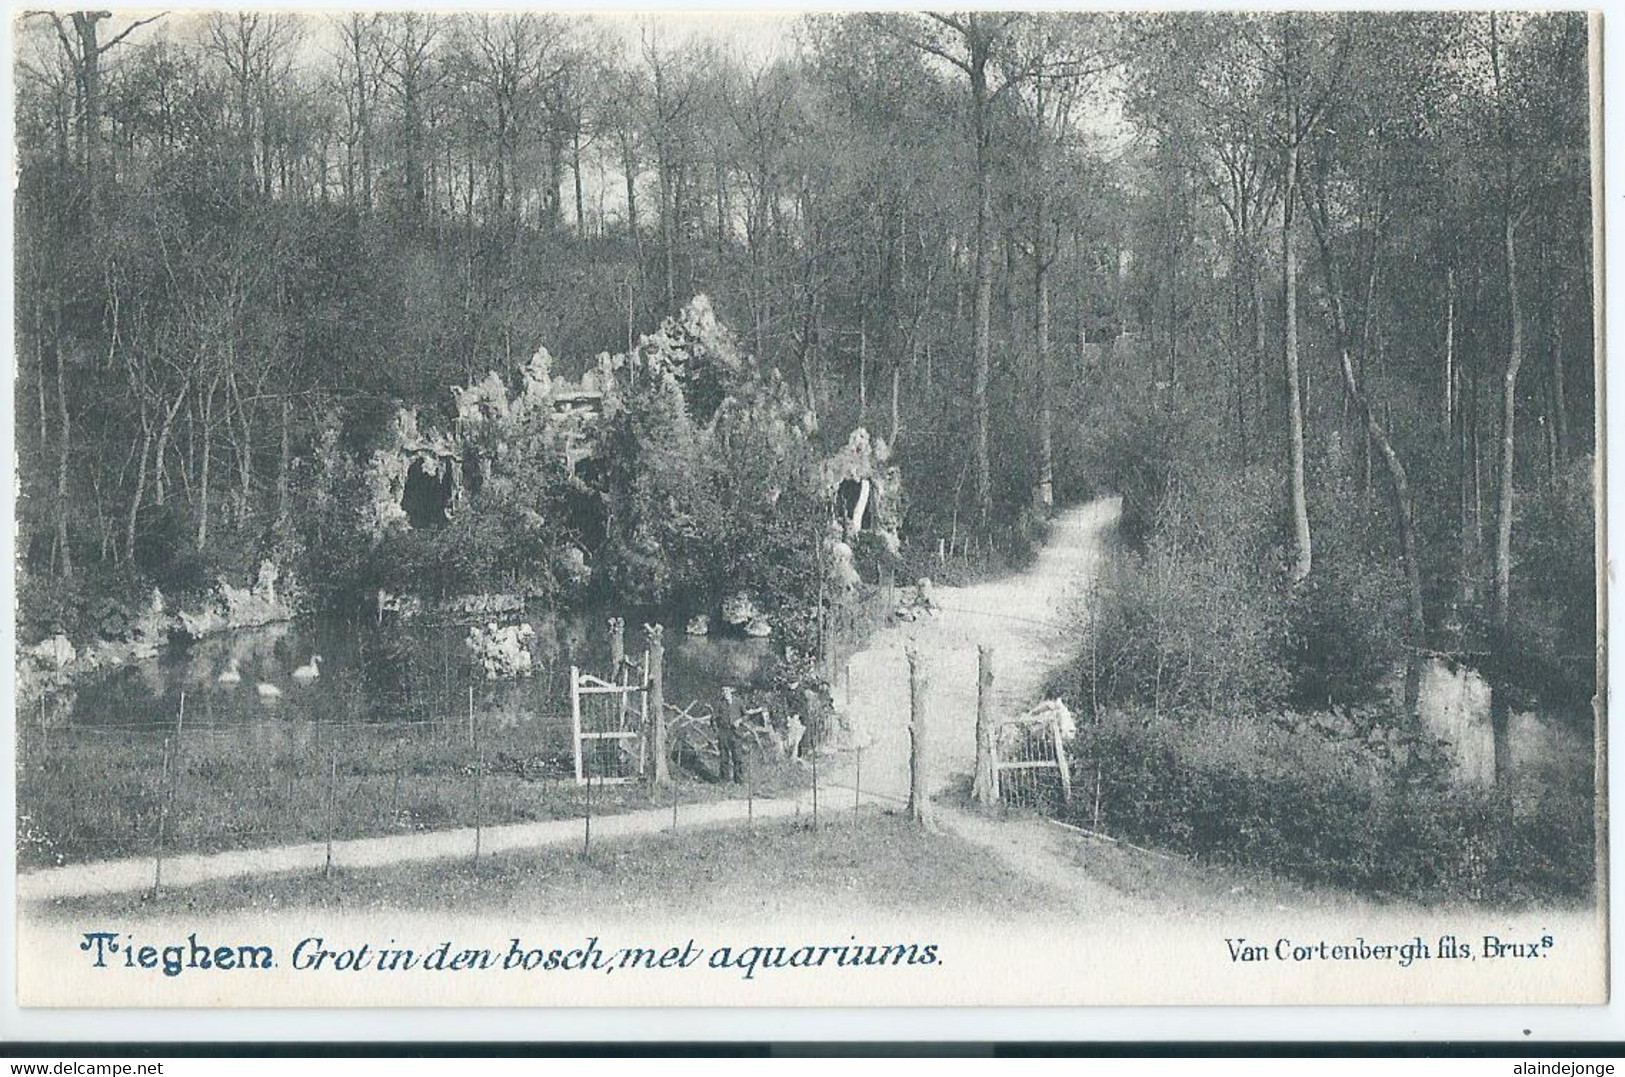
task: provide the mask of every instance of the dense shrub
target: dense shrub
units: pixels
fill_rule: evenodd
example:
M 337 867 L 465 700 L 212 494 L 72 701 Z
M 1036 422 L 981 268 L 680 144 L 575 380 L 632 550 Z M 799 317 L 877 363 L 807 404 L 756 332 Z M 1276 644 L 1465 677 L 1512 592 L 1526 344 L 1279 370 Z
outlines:
M 1158 714 L 1191 707 L 1235 711 L 1265 710 L 1283 701 L 1291 679 L 1285 666 L 1287 622 L 1284 584 L 1270 551 L 1270 535 L 1255 507 L 1270 500 L 1271 480 L 1260 471 L 1224 472 L 1210 469 L 1170 475 L 1150 517 L 1156 524 L 1139 549 L 1118 550 L 1108 576 L 1086 605 L 1093 622 L 1079 629 L 1086 639 L 1072 683 L 1085 685 L 1088 700 L 1104 705 L 1141 701 Z
M 1095 774 L 1100 774 L 1100 825 L 1117 834 L 1205 859 L 1269 870 L 1311 884 L 1346 887 L 1381 896 L 1424 898 L 1449 896 L 1504 901 L 1586 894 L 1592 882 L 1592 789 L 1528 774 L 1504 789 L 1452 785 L 1446 751 L 1425 738 L 1394 736 L 1392 716 L 1374 715 L 1335 727 L 1301 714 L 1262 718 L 1194 713 L 1172 718 L 1139 708 L 1107 710 L 1081 730 L 1074 783 L 1089 793 L 1078 798 L 1073 811 L 1093 826 Z

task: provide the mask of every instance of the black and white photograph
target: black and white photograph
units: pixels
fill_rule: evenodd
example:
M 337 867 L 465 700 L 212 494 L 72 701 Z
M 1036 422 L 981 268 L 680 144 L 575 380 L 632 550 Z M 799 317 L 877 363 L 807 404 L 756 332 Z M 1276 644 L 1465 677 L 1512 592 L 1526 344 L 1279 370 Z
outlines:
M 17 994 L 22 1007 L 766 1006 L 1606 1003 L 1608 987 L 1599 16 L 1585 11 L 596 11 L 462 5 L 428 8 L 14 10 L 11 25 L 13 727 Z

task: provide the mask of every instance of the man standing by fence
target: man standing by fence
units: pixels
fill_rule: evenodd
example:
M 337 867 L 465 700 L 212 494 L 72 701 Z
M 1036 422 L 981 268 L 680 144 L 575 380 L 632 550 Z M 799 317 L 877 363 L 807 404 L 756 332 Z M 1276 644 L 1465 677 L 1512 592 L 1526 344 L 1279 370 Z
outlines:
M 744 718 L 742 706 L 736 696 L 734 686 L 723 686 L 722 691 L 722 701 L 713 718 L 719 753 L 719 780 L 740 783 L 746 782 L 748 775 L 748 764 L 743 745 L 744 733 Z

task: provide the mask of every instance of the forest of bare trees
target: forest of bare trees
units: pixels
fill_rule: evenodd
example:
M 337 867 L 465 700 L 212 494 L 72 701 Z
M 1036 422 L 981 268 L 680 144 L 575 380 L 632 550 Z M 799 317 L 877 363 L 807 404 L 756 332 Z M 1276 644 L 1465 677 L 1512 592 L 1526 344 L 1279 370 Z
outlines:
M 1538 611 L 1560 566 L 1580 596 L 1591 559 L 1561 511 L 1586 506 L 1593 427 L 1587 25 L 1579 15 L 1102 16 L 995 13 L 814 16 L 731 37 L 679 20 L 588 19 L 542 14 L 174 14 L 139 18 L 85 12 L 27 15 L 18 23 L 17 390 L 24 572 L 55 596 L 204 581 L 284 533 L 295 534 L 321 432 L 338 424 L 348 451 L 361 452 L 398 400 L 418 405 L 488 369 L 510 369 L 543 342 L 573 363 L 623 348 L 702 292 L 763 364 L 780 372 L 833 441 L 859 423 L 894 439 L 911 480 L 908 533 L 932 550 L 940 533 L 975 533 L 1005 552 L 1029 541 L 1049 504 L 1111 486 L 1135 498 L 1150 466 L 1131 430 L 1177 426 L 1203 457 L 1274 476 L 1283 499 L 1257 508 L 1270 518 L 1293 586 L 1343 571 L 1326 556 L 1395 572 L 1407 646 L 1457 648 L 1541 621 L 1519 614 L 1520 594 Z M 1546 616 L 1554 655 L 1586 650 L 1588 637 L 1570 611 Z

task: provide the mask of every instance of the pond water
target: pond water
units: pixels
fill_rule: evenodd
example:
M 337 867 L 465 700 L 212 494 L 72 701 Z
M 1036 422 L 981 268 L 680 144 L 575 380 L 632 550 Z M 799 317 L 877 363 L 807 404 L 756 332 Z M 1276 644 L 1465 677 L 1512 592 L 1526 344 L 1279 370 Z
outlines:
M 1427 731 L 1449 744 L 1456 779 L 1460 784 L 1493 785 L 1498 779 L 1527 778 L 1543 783 L 1589 780 L 1595 763 L 1590 710 L 1570 714 L 1552 706 L 1529 710 L 1512 707 L 1503 731 L 1497 731 L 1491 721 L 1491 687 L 1477 671 L 1466 665 L 1433 659 L 1423 666 L 1418 706 Z M 1502 754 L 1498 776 L 1497 755 L 1498 732 Z
M 534 629 L 537 664 L 531 676 L 488 681 L 465 644 L 467 624 L 374 624 L 335 618 L 314 618 L 227 633 L 168 648 L 154 658 L 129 665 L 75 686 L 70 722 L 79 727 L 123 727 L 159 733 L 176 727 L 185 695 L 185 725 L 250 727 L 272 721 L 403 723 L 455 721 L 467 717 L 470 687 L 480 720 L 501 726 L 531 721 L 568 728 L 570 721 L 569 668 L 604 677 L 611 666 L 607 611 L 524 616 Z M 665 700 L 680 707 L 699 700 L 701 714 L 712 709 L 724 684 L 747 685 L 759 680 L 773 652 L 769 640 L 727 636 L 691 637 L 669 624 L 665 627 Z M 626 612 L 626 653 L 641 663 L 644 647 L 643 619 Z M 320 676 L 303 682 L 292 674 L 320 654 Z M 233 661 L 242 678 L 238 684 L 220 684 L 219 677 Z M 258 688 L 272 685 L 281 695 L 267 699 Z

